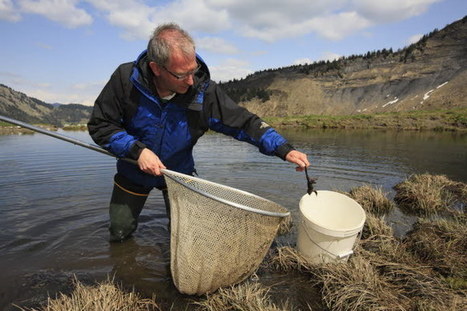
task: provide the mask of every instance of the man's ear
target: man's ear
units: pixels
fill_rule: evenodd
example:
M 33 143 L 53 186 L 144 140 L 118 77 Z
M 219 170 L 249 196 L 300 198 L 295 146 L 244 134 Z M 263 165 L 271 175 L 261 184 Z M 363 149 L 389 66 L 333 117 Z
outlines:
M 149 66 L 154 74 L 155 76 L 159 76 L 161 71 L 161 70 L 160 66 L 155 63 L 156 62 L 149 62 Z

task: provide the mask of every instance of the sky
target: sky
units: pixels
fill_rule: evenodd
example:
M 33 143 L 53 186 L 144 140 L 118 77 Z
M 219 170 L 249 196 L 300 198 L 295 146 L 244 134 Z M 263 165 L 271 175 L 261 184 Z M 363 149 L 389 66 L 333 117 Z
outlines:
M 0 83 L 48 103 L 75 103 L 91 105 L 113 72 L 119 64 L 132 61 L 144 50 L 154 28 L 161 23 L 174 22 L 179 24 L 194 37 L 198 54 L 208 63 L 213 81 L 225 81 L 242 78 L 257 71 L 363 54 L 367 52 L 391 48 L 395 51 L 417 41 L 422 36 L 467 16 L 467 0 L 238 0 L 60 0 L 0 0 Z

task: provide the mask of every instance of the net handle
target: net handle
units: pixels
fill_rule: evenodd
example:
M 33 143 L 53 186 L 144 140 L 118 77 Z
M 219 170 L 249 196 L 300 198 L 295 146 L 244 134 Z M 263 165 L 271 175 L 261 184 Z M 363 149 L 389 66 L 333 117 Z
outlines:
M 204 191 L 202 191 L 184 183 L 174 177 L 179 176 L 185 178 L 187 178 L 209 184 L 226 189 L 233 190 L 239 193 L 243 194 L 263 200 L 271 203 L 277 206 L 277 204 L 271 201 L 248 192 L 237 189 L 227 186 L 216 183 L 192 176 L 180 173 L 166 169 L 161 169 L 165 177 L 167 177 L 181 185 L 197 193 L 221 203 L 236 207 L 241 209 L 247 211 L 267 216 L 278 217 L 288 217 L 291 213 L 288 211 L 283 213 L 277 212 L 266 211 L 254 208 L 241 204 L 217 197 Z

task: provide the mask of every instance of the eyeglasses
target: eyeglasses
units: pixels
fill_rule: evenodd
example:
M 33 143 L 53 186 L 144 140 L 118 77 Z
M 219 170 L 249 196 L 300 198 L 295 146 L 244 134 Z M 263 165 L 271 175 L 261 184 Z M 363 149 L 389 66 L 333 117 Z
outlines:
M 201 66 L 199 63 L 198 66 L 193 70 L 189 72 L 182 74 L 176 74 L 167 69 L 165 66 L 161 66 L 161 67 L 178 80 L 183 80 L 197 73 L 201 67 Z

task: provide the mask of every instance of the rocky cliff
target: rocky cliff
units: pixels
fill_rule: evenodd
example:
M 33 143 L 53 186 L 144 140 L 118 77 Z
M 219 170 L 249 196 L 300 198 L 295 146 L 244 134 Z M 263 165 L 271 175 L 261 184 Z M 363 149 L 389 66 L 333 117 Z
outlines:
M 448 109 L 467 106 L 467 16 L 441 30 L 436 30 L 425 36 L 418 42 L 398 51 L 386 50 L 369 52 L 365 55 L 347 57 L 331 62 L 323 62 L 307 65 L 289 67 L 256 73 L 244 79 L 223 84 L 223 86 L 232 97 L 250 110 L 262 116 L 283 116 L 317 114 L 334 115 L 415 110 Z

